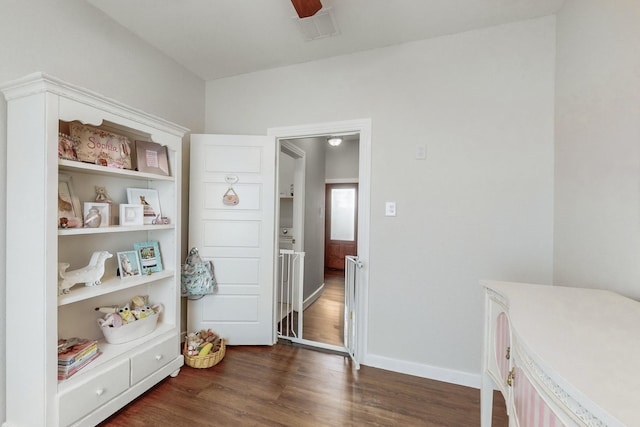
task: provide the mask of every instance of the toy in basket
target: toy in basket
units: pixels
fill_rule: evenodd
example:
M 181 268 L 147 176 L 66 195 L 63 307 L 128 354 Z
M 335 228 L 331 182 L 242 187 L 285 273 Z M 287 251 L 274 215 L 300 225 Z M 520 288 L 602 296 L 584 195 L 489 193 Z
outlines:
M 185 339 L 183 354 L 186 365 L 195 368 L 208 368 L 216 365 L 224 358 L 226 351 L 226 347 L 224 339 L 220 337 L 210 330 L 202 330 L 196 333 L 188 333 L 186 341 Z
M 158 319 L 163 310 L 163 305 L 159 304 L 152 306 L 147 305 L 145 297 L 134 297 L 132 303 L 133 309 L 130 309 L 129 303 L 122 307 L 99 307 L 95 309 L 107 313 L 104 319 L 97 319 L 98 323 L 106 341 L 111 344 L 118 344 L 128 342 L 142 337 L 154 331 L 157 325 Z

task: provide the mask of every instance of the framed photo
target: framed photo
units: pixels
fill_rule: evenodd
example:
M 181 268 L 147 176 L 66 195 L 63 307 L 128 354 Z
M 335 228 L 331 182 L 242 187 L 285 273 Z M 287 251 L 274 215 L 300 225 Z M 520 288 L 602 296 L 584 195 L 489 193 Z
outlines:
M 117 252 L 117 256 L 118 266 L 120 274 L 120 278 L 134 277 L 142 275 L 142 271 L 137 251 L 125 251 L 123 252 Z
M 161 213 L 158 190 L 152 189 L 127 188 L 127 194 L 128 204 L 133 204 L 142 205 L 143 209 L 143 224 L 153 224 L 154 219 Z
M 168 176 L 170 175 L 168 157 L 167 147 L 153 142 L 143 141 L 139 141 L 135 140 L 136 166 L 138 171 Z
M 82 213 L 79 200 L 75 195 L 73 189 L 72 179 L 70 175 L 59 174 L 58 197 L 58 210 L 59 228 L 71 228 L 80 227 L 82 224 Z
M 163 270 L 162 266 L 161 255 L 158 242 L 156 241 L 149 241 L 147 242 L 134 243 L 134 248 L 140 259 L 142 274 L 150 274 L 154 272 L 159 272 Z
M 143 225 L 143 206 L 140 204 L 120 204 L 119 207 L 119 222 L 121 226 L 130 226 Z
M 108 203 L 90 202 L 85 202 L 83 205 L 83 210 L 84 220 L 85 226 L 92 227 L 96 226 L 88 223 L 91 219 L 90 216 L 92 209 L 97 209 L 100 215 L 100 222 L 96 225 L 99 227 L 105 227 L 109 226 L 110 222 L 110 209 L 111 205 Z

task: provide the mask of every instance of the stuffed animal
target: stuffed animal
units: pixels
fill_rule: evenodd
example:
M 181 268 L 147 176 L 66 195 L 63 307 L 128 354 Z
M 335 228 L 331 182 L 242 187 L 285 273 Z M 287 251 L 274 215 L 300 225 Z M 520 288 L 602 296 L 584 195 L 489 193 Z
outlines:
M 108 313 L 105 317 L 104 319 L 98 319 L 98 323 L 99 323 L 101 327 L 118 327 L 122 326 L 123 322 L 123 321 L 119 314 L 117 313 Z
M 137 296 L 132 299 L 132 306 L 131 311 L 137 320 L 152 316 L 155 312 L 152 307 L 148 304 L 148 296 Z
M 130 309 L 129 304 L 127 304 L 123 307 L 121 307 L 118 313 L 121 318 L 122 318 L 123 324 L 129 323 L 135 321 L 136 319 Z
M 108 203 L 112 203 L 112 201 L 107 192 L 106 188 L 103 186 L 95 186 L 96 196 L 95 201 L 97 202 Z

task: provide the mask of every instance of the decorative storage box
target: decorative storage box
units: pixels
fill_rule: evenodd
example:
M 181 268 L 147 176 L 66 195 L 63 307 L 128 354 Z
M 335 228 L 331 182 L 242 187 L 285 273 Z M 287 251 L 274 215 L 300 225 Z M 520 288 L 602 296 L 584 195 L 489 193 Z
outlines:
M 154 331 L 157 325 L 158 318 L 163 310 L 163 306 L 159 305 L 153 307 L 155 311 L 153 315 L 125 324 L 119 327 L 99 326 L 107 342 L 111 344 L 119 344 L 135 340 L 144 336 Z
M 125 136 L 113 134 L 104 130 L 81 124 L 73 121 L 70 125 L 71 137 L 76 139 L 78 142 L 76 149 L 78 160 L 85 162 L 123 169 L 131 169 L 131 145 L 129 139 Z

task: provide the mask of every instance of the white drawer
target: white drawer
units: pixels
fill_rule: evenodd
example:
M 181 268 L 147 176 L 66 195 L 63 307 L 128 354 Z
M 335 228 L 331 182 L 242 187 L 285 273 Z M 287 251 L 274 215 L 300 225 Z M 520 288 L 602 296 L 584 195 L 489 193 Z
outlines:
M 174 359 L 179 355 L 179 342 L 176 336 L 172 337 L 160 343 L 153 346 L 142 352 L 138 353 L 131 357 L 131 385 L 135 384 Z
M 59 396 L 60 426 L 66 426 L 84 416 L 100 406 L 106 403 L 116 396 L 129 388 L 129 360 L 125 359 L 112 367 L 99 374 L 90 377 L 89 381 L 80 384 L 76 387 Z

